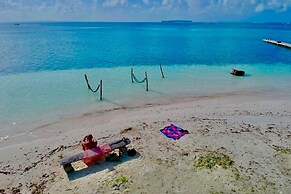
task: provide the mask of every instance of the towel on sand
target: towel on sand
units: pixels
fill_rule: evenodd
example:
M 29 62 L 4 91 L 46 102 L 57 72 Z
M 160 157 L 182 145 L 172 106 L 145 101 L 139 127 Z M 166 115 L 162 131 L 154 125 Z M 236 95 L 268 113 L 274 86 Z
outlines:
M 162 133 L 167 137 L 174 140 L 177 140 L 184 136 L 184 135 L 189 133 L 188 131 L 181 128 L 172 124 L 169 126 L 167 126 L 160 130 L 161 132 Z

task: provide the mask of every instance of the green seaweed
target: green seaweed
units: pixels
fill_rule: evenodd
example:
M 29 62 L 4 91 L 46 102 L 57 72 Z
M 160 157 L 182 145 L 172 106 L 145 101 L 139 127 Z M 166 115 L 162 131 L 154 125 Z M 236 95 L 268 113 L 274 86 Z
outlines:
M 234 162 L 230 157 L 222 153 L 220 153 L 216 151 L 209 151 L 204 155 L 203 155 L 197 159 L 194 165 L 195 167 L 200 168 L 205 168 L 212 169 L 218 166 L 220 166 L 225 169 L 227 169 L 232 166 L 233 166 Z
M 121 175 L 121 176 L 116 179 L 115 178 L 116 183 L 124 183 L 128 182 L 128 180 L 125 176 Z
M 291 149 L 278 146 L 272 145 L 271 147 L 279 153 L 286 154 L 291 154 Z
M 111 186 L 116 187 L 119 189 L 122 185 L 124 185 L 126 183 L 128 183 L 128 179 L 124 176 L 123 175 L 119 176 L 119 177 L 115 179 L 115 183 Z

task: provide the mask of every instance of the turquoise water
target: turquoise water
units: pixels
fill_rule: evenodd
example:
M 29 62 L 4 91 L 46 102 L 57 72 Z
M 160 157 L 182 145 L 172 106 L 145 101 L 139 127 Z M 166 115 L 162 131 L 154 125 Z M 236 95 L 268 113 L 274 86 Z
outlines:
M 27 131 L 41 125 L 64 118 L 111 108 L 137 106 L 182 97 L 210 95 L 241 91 L 251 91 L 289 94 L 291 83 L 291 50 L 264 43 L 262 38 L 270 38 L 287 42 L 291 42 L 291 25 L 281 24 L 200 23 L 186 24 L 144 23 L 24 23 L 17 26 L 7 23 L 0 25 L 0 136 L 13 135 Z M 102 78 L 104 85 L 104 100 L 99 102 L 99 96 L 88 91 L 84 77 L 86 73 L 94 89 Z M 136 76 L 141 80 L 144 76 L 144 71 L 148 71 L 149 81 L 149 92 L 145 92 L 145 84 L 132 84 L 130 78 L 130 67 L 134 68 Z M 233 77 L 228 73 L 232 67 L 243 69 L 248 73 L 245 77 Z M 166 78 L 162 80 L 159 68 L 161 62 Z

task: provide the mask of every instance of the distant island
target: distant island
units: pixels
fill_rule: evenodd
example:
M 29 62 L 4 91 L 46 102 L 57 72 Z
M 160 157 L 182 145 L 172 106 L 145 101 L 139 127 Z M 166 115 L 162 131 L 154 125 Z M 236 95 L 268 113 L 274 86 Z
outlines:
M 190 20 L 163 20 L 160 22 L 165 23 L 192 23 L 192 21 Z

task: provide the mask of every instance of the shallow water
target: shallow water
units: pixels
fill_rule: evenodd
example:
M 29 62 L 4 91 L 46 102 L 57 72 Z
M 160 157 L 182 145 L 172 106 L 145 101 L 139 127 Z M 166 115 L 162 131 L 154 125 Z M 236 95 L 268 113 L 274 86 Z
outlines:
M 32 128 L 66 117 L 77 116 L 85 113 L 98 111 L 110 108 L 136 106 L 181 97 L 212 95 L 239 91 L 290 94 L 291 78 L 291 53 L 290 49 L 283 48 L 261 42 L 263 38 L 272 38 L 291 42 L 291 25 L 279 24 L 213 24 L 197 23 L 189 24 L 129 23 L 28 23 L 17 26 L 10 24 L 0 24 L 0 97 L 0 136 L 3 137 L 27 131 Z M 83 74 L 87 74 L 93 89 L 95 89 L 102 78 L 104 84 L 103 89 L 104 100 L 100 102 L 98 94 L 92 94 L 87 88 Z M 138 79 L 144 78 L 144 72 L 148 71 L 149 83 L 149 92 L 145 92 L 145 84 L 132 84 L 130 78 L 130 70 L 132 66 Z M 247 71 L 245 77 L 238 77 L 228 74 L 233 67 Z M 166 78 L 162 79 L 158 63 L 162 63 Z
M 228 74 L 232 66 L 213 66 L 201 65 L 185 66 L 177 65 L 175 66 L 167 66 L 163 68 L 166 77 L 162 80 L 159 66 L 142 66 L 134 68 L 135 75 L 141 80 L 144 76 L 144 71 L 148 71 L 149 85 L 149 92 L 145 91 L 145 84 L 131 83 L 129 67 L 105 68 L 74 70 L 49 71 L 8 75 L 0 77 L 1 85 L 1 93 L 2 99 L 0 103 L 1 115 L 1 131 L 10 134 L 16 133 L 21 131 L 11 131 L 11 127 L 20 130 L 17 126 L 25 124 L 30 125 L 35 127 L 41 124 L 68 116 L 74 116 L 90 112 L 94 112 L 106 109 L 136 106 L 148 103 L 157 103 L 160 101 L 178 97 L 214 95 L 224 93 L 242 91 L 255 92 L 290 93 L 291 79 L 291 67 L 287 68 L 281 65 L 271 68 L 265 65 L 241 65 L 236 67 L 243 69 L 247 72 L 245 77 L 238 77 Z M 103 81 L 103 101 L 99 101 L 99 92 L 94 94 L 88 90 L 84 77 L 85 72 L 88 76 L 89 82 L 95 90 L 101 78 Z M 23 128 L 23 132 L 28 129 Z

